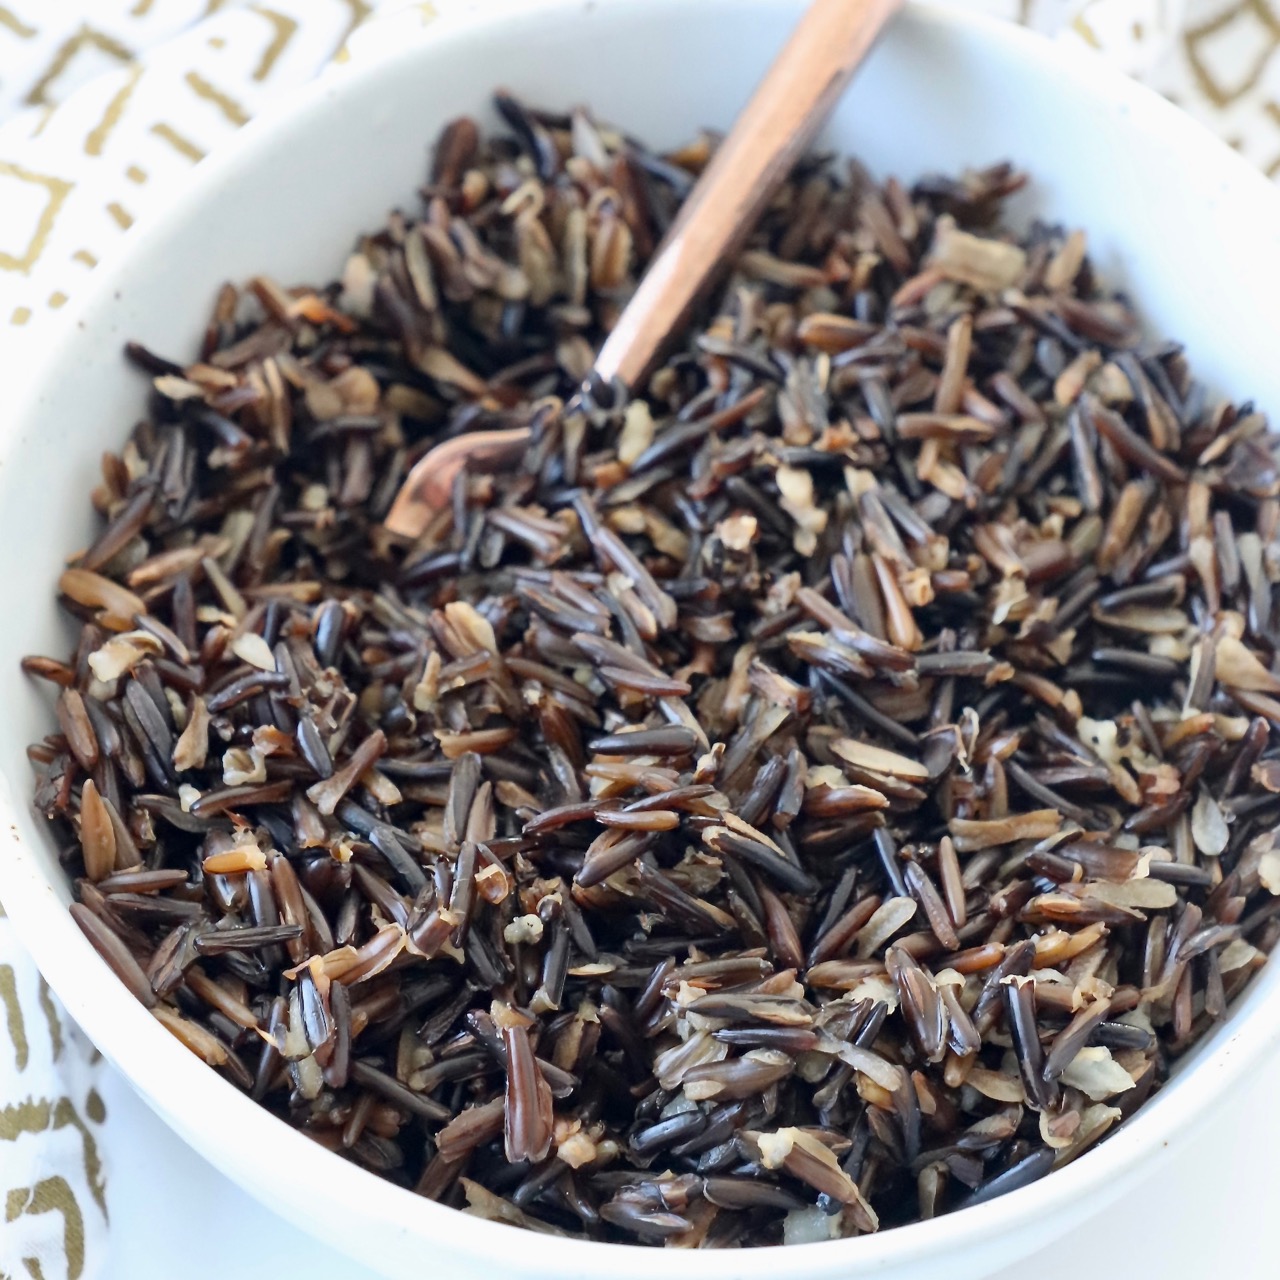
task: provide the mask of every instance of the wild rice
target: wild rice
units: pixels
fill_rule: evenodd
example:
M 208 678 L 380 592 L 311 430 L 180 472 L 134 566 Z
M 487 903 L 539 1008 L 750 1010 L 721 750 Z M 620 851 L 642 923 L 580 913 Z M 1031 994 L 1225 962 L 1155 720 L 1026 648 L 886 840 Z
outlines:
M 154 382 L 149 416 L 103 465 L 100 534 L 57 584 L 82 633 L 74 655 L 23 661 L 55 694 L 56 729 L 32 748 L 37 798 L 76 881 L 74 917 L 111 969 L 184 1045 L 325 1148 L 467 1212 L 562 1234 L 679 1245 L 737 1245 L 854 1235 L 983 1202 L 1072 1160 L 1161 1086 L 1172 1062 L 1215 1024 L 1280 935 L 1280 690 L 1273 585 L 1280 577 L 1280 471 L 1263 418 L 1246 407 L 1207 404 L 1176 346 L 1140 355 L 1133 313 L 1095 277 L 1083 233 L 1038 224 L 1019 236 L 999 226 L 1000 201 L 1024 181 L 1006 165 L 904 187 L 807 159 L 763 220 L 720 294 L 639 394 L 594 384 L 571 414 L 566 406 L 713 143 L 659 157 L 588 116 L 541 113 L 501 96 L 512 139 L 457 120 L 442 135 L 422 208 L 361 239 L 338 285 L 286 290 L 264 278 L 223 292 L 196 362 L 184 368 L 133 345 L 128 354 Z M 522 425 L 532 440 L 496 473 L 464 472 L 422 539 L 406 547 L 380 524 L 408 467 L 439 438 Z

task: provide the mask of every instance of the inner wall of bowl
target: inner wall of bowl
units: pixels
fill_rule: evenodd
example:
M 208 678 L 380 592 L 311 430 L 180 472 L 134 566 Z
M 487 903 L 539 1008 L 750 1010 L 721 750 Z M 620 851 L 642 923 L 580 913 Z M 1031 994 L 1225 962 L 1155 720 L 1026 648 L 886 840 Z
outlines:
M 588 102 L 599 115 L 658 147 L 679 144 L 701 127 L 726 128 L 795 19 L 799 0 L 585 0 L 510 14 L 470 34 L 431 39 L 340 90 L 337 81 L 286 125 L 246 135 L 233 158 L 210 161 L 182 215 L 137 228 L 124 267 L 64 340 L 65 365 L 46 381 L 39 402 L 0 438 L 0 570 L 9 603 L 9 624 L 0 630 L 0 792 L 10 801 L 15 832 L 50 888 L 64 902 L 70 897 L 53 842 L 30 808 L 31 771 L 23 749 L 51 729 L 50 698 L 17 671 L 26 652 L 67 653 L 70 632 L 54 607 L 54 584 L 68 554 L 87 544 L 96 525 L 87 500 L 103 449 L 118 448 L 144 408 L 147 384 L 119 355 L 128 338 L 181 360 L 194 356 L 218 285 L 263 271 L 282 281 L 320 284 L 336 276 L 359 230 L 379 227 L 390 207 L 414 208 L 432 143 L 442 123 L 464 111 L 494 124 L 487 97 L 497 84 L 550 108 Z M 1020 211 L 1087 227 L 1096 262 L 1132 290 L 1155 334 L 1185 340 L 1194 366 L 1213 387 L 1280 406 L 1280 365 L 1271 358 L 1268 324 L 1280 267 L 1280 221 L 1251 176 L 1188 126 L 1174 125 L 1160 108 L 1116 92 L 1083 62 L 1049 73 L 1018 36 L 931 21 L 912 12 L 876 51 L 833 118 L 823 144 L 859 156 L 875 173 L 914 177 L 1009 159 L 1033 172 L 1036 185 Z M 1243 1002 L 1249 1008 L 1273 999 L 1279 976 L 1269 968 Z

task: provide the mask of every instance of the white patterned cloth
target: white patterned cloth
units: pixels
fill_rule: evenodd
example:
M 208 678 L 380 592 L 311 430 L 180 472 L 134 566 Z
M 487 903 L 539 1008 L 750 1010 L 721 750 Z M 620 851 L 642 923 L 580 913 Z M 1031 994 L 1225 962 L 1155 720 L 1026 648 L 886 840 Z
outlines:
M 103 1250 L 107 1212 L 102 1135 L 105 1107 L 94 1087 L 97 1068 L 94 1051 L 56 1003 L 28 957 L 19 949 L 6 920 L 0 917 L 0 1199 L 4 1209 L 0 1225 L 0 1276 L 37 1280 L 69 1280 L 93 1274 Z
M 0 1 L 0 360 L 20 360 L 25 344 L 35 339 L 140 214 L 159 207 L 178 190 L 192 167 L 263 107 L 323 72 L 374 49 L 400 43 L 451 10 L 485 4 L 484 0 L 48 0 Z M 110 1247 L 106 1189 L 114 1134 L 94 1086 L 95 1056 L 52 999 L 0 913 L 0 1280 L 92 1280 Z M 1177 101 L 1269 173 L 1280 175 L 1280 0 L 950 0 L 1032 26 L 1062 41 L 1088 47 Z

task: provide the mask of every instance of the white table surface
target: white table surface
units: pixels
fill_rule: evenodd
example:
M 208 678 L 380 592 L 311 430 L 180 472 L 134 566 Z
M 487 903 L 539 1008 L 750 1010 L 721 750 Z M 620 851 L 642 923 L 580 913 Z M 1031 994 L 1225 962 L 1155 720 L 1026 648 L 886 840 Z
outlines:
M 1144 1185 L 1120 1206 L 1095 1219 L 1082 1221 L 1060 1245 L 1001 1273 L 990 1280 L 1101 1280 L 1105 1276 L 1131 1276 L 1141 1280 L 1272 1280 L 1280 1274 L 1280 1111 L 1273 1103 L 1280 1062 L 1246 1092 L 1228 1101 L 1214 1131 L 1196 1139 L 1162 1178 Z M 101 1088 L 108 1110 L 112 1250 L 104 1280 L 264 1280 L 306 1275 L 307 1280 L 379 1280 L 369 1271 L 318 1245 L 251 1199 L 185 1147 L 112 1071 Z

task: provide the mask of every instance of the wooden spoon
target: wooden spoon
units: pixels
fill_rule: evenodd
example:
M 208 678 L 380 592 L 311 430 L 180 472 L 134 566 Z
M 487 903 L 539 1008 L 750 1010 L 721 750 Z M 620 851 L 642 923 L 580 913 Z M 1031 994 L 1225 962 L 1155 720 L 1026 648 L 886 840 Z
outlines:
M 746 237 L 839 98 L 853 74 L 902 0 L 812 0 L 791 36 L 683 204 L 643 278 L 597 356 L 593 375 L 607 383 L 619 379 L 630 388 L 638 387 L 669 338 L 678 331 L 698 298 Z M 516 462 L 530 443 L 528 428 L 462 434 L 430 449 L 413 467 L 393 503 L 384 525 L 394 534 L 411 539 L 420 537 L 437 511 L 448 505 L 454 480 L 463 466 L 493 471 Z

